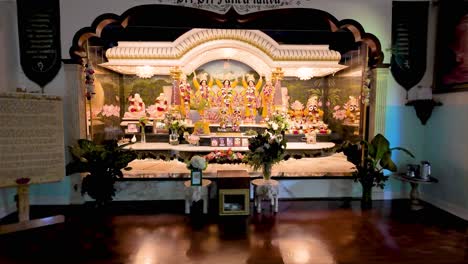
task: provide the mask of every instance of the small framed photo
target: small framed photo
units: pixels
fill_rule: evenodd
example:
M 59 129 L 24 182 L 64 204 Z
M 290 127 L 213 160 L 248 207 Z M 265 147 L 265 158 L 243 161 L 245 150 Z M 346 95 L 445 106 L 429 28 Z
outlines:
M 136 123 L 128 123 L 127 128 L 127 132 L 130 133 L 138 133 L 139 131 L 139 129 Z
M 225 147 L 226 145 L 226 138 L 219 138 L 219 147 Z
M 241 138 L 234 138 L 234 147 L 238 147 L 242 146 L 241 142 Z
M 218 138 L 211 138 L 211 146 L 214 147 L 218 147 L 219 143 L 219 142 Z
M 201 186 L 202 184 L 202 171 L 200 170 L 192 170 L 191 173 L 191 185 L 194 186 Z
M 234 138 L 228 137 L 230 138 L 226 138 L 226 143 L 227 147 L 233 147 L 234 145 Z
M 242 138 L 242 146 L 244 147 L 248 147 L 249 143 L 249 139 L 247 138 Z

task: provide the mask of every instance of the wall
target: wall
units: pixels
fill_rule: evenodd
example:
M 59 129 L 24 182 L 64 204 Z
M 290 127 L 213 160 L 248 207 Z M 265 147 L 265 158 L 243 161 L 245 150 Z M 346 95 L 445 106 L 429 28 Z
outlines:
M 432 175 L 438 179 L 440 183 L 427 186 L 422 186 L 422 196 L 424 200 L 429 202 L 454 214 L 468 220 L 468 195 L 466 189 L 468 185 L 468 142 L 467 138 L 468 132 L 468 92 L 435 95 L 435 99 L 443 103 L 442 107 L 436 107 L 426 126 L 426 138 L 431 139 L 424 147 L 424 159 L 430 161 L 432 165 Z
M 302 2 L 306 7 L 324 10 L 330 13 L 340 20 L 349 18 L 359 21 L 367 32 L 373 33 L 381 42 L 385 57 L 385 62 L 389 62 L 390 56 L 391 22 L 391 0 L 315 0 Z M 74 35 L 79 29 L 89 26 L 96 17 L 105 13 L 111 13 L 120 14 L 133 6 L 145 4 L 154 4 L 155 0 L 121 0 L 105 1 L 83 0 L 81 1 L 60 1 L 62 56 L 65 59 L 69 58 L 68 52 Z M 424 130 L 418 126 L 418 121 L 410 108 L 403 106 L 405 95 L 399 87 L 389 77 L 388 88 L 387 130 L 385 134 L 389 137 L 393 146 L 405 146 L 420 154 L 424 138 L 417 135 Z M 18 41 L 16 34 L 16 5 L 14 1 L 0 0 L 0 43 L 4 47 L 10 47 L 10 49 L 4 49 L 0 52 L 8 51 L 15 59 L 5 59 L 6 57 L 0 55 L 0 76 L 12 76 L 6 81 L 7 89 L 12 91 L 16 86 L 25 87 L 30 91 L 38 91 L 40 87 L 26 79 L 19 66 Z M 46 93 L 64 97 L 64 112 L 65 120 L 75 120 L 73 114 L 78 109 L 74 101 L 76 95 L 73 89 L 77 89 L 80 80 L 75 72 L 68 72 L 63 66 L 57 77 L 49 84 L 45 88 Z M 71 179 L 67 176 L 63 182 L 34 186 L 31 191 L 31 204 L 50 204 L 55 203 L 66 204 L 71 202 L 72 197 L 76 196 L 76 192 L 72 191 Z M 376 191 L 379 197 L 390 198 L 406 190 L 397 183 L 390 182 L 385 193 Z M 65 144 L 70 145 L 76 137 L 76 127 L 68 124 L 65 128 Z M 2 210 L 10 205 L 11 193 L 4 195 L 0 192 L 0 218 Z M 0 89 L 6 89 L 1 87 L 5 81 L 0 81 Z M 431 82 L 427 81 L 423 84 L 427 86 Z M 1 25 L 7 25 L 5 30 Z

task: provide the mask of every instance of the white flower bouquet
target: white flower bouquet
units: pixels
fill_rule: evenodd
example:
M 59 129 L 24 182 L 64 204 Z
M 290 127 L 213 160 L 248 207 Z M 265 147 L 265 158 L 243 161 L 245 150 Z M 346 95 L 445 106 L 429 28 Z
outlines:
M 197 155 L 194 155 L 196 156 L 193 156 L 187 166 L 188 169 L 191 170 L 205 170 L 207 167 L 207 163 L 205 158 L 201 156 Z

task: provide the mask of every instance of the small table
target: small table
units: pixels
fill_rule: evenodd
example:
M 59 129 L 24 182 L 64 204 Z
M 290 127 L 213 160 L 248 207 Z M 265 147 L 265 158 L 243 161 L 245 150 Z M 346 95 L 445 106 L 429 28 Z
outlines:
M 256 179 L 251 182 L 254 186 L 254 204 L 257 210 L 257 214 L 261 212 L 261 203 L 262 199 L 270 199 L 271 205 L 274 209 L 274 213 L 278 212 L 278 206 L 279 186 L 279 182 L 275 180 Z
M 202 180 L 202 185 L 200 186 L 192 186 L 190 180 L 184 182 L 185 190 L 184 188 L 185 196 L 185 213 L 188 214 L 190 213 L 190 208 L 193 202 L 196 202 L 200 200 L 203 200 L 203 213 L 207 215 L 208 209 L 209 184 L 210 186 L 211 182 L 212 181 L 205 179 Z
M 430 177 L 426 180 L 421 178 L 413 177 L 409 177 L 402 173 L 398 173 L 400 174 L 392 174 L 393 177 L 404 182 L 409 182 L 411 186 L 410 198 L 411 200 L 411 209 L 414 210 L 419 210 L 423 208 L 419 200 L 419 189 L 418 191 L 419 184 L 428 184 L 437 183 L 438 181 L 436 178 Z

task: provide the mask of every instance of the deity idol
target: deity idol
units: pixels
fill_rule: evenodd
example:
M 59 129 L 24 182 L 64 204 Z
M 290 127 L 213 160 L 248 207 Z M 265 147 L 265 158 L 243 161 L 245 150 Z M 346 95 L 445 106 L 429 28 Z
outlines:
M 222 107 L 219 114 L 220 127 L 219 131 L 226 131 L 226 128 L 229 121 L 229 117 L 228 115 L 229 111 L 228 108 Z
M 167 96 L 163 93 L 159 93 L 161 94 L 156 98 L 155 103 L 155 104 L 149 107 L 148 108 L 147 110 L 150 115 L 150 117 L 153 117 L 157 119 L 164 119 L 164 116 L 165 114 L 168 109 L 168 100 Z
M 211 88 L 213 84 L 213 79 L 210 75 L 210 78 L 209 83 L 207 77 L 208 73 L 203 73 L 199 75 L 199 79 L 198 81 L 197 76 L 195 72 L 193 73 L 194 75 L 192 80 L 194 86 L 196 90 L 195 95 L 207 100 L 214 95 L 211 89 Z
M 262 113 L 262 118 L 264 119 L 270 116 L 273 111 L 273 107 L 274 91 L 275 91 L 271 81 L 266 79 L 266 83 L 261 92 L 261 96 L 262 108 L 263 108 Z
M 129 102 L 128 112 L 124 113 L 124 118 L 139 118 L 145 116 L 146 116 L 146 112 L 145 105 L 141 97 L 138 93 L 136 93 L 132 96 L 131 94 L 128 98 Z
M 243 77 L 242 83 L 244 88 L 243 95 L 244 99 L 245 111 L 246 122 L 252 122 L 254 119 L 256 115 L 256 110 L 259 106 L 259 90 L 263 82 L 261 76 L 259 80 L 256 85 L 255 82 L 254 76 L 249 74 L 247 78 L 247 83 L 245 79 L 245 74 Z
M 319 122 L 322 118 L 324 112 L 319 108 L 318 96 L 312 96 L 308 99 L 307 103 L 307 107 L 305 112 L 306 120 L 309 123 L 315 123 Z
M 353 96 L 349 96 L 349 100 L 344 104 L 344 108 L 346 111 L 346 117 L 344 121 L 346 123 L 351 124 L 355 124 L 359 123 L 360 111 L 358 100 Z
M 231 81 L 228 79 L 226 79 L 221 83 L 220 79 L 215 81 L 220 89 L 218 93 L 218 97 L 221 101 L 221 105 L 219 106 L 226 108 L 230 111 L 232 106 L 233 88 L 231 87 L 236 87 L 237 85 L 237 80 L 232 83 L 232 85 L 231 86 Z
M 236 107 L 233 111 L 232 120 L 232 130 L 235 131 L 240 131 L 240 126 L 242 118 L 242 115 L 240 107 Z
M 190 85 L 187 81 L 186 75 L 182 75 L 181 78 L 179 86 L 179 90 L 181 101 L 180 110 L 181 114 L 187 118 L 190 110 L 190 100 L 192 91 Z

